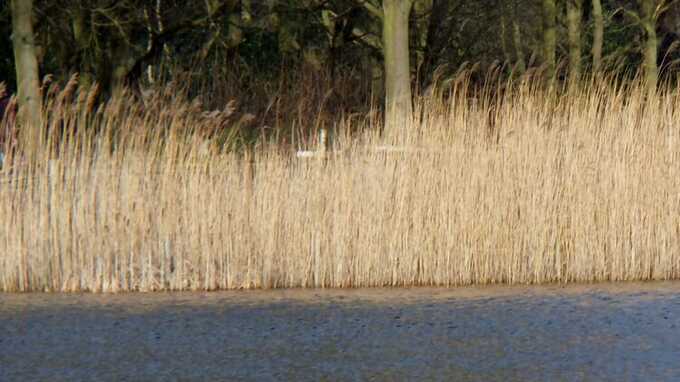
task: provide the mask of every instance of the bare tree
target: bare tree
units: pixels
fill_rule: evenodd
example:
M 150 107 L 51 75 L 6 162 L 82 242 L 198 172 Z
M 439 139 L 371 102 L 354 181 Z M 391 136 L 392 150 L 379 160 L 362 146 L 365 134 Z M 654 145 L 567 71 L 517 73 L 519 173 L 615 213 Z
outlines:
M 581 74 L 582 45 L 581 40 L 582 8 L 582 0 L 567 0 L 567 20 L 568 34 L 569 56 L 569 76 L 570 80 L 576 81 L 580 78 Z
M 369 0 L 358 0 L 369 12 L 382 21 L 382 42 L 384 61 L 385 83 L 385 100 L 386 128 L 388 135 L 395 136 L 397 126 L 412 114 L 412 96 L 410 78 L 409 29 L 409 17 L 414 0 L 382 0 L 382 7 L 378 6 Z
M 556 66 L 556 47 L 557 43 L 556 26 L 556 19 L 557 15 L 556 2 L 555 0 L 543 0 L 543 61 L 546 66 L 547 76 L 551 81 L 555 76 Z
M 383 39 L 385 70 L 385 85 L 386 95 L 385 104 L 388 121 L 394 122 L 400 119 L 410 117 L 412 110 L 409 51 L 409 15 L 412 5 L 412 0 L 383 0 Z
M 41 117 L 41 103 L 39 73 L 35 37 L 33 27 L 33 0 L 11 0 L 12 26 L 13 36 L 12 34 L 18 90 L 18 103 L 19 107 L 18 118 L 21 128 L 21 138 L 24 143 L 31 142 L 39 136 L 38 132 L 40 127 Z
M 645 35 L 645 40 L 643 50 L 643 67 L 646 84 L 651 88 L 655 88 L 658 80 L 658 69 L 657 65 L 658 51 L 658 44 L 656 30 L 656 20 L 658 15 L 657 11 L 662 4 L 657 4 L 657 0 L 638 0 L 640 11 L 640 23 Z
M 593 26 L 594 28 L 593 32 L 592 55 L 592 71 L 596 74 L 602 69 L 602 56 L 604 36 L 604 21 L 601 0 L 592 0 L 592 10 Z

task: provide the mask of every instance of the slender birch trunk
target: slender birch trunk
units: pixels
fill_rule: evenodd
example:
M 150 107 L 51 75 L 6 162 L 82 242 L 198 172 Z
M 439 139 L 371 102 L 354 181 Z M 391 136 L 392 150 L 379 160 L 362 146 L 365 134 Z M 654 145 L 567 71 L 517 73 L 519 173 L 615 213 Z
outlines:
M 604 23 L 601 0 L 592 0 L 592 14 L 594 27 L 593 34 L 592 57 L 592 69 L 595 74 L 598 74 L 602 68 L 602 57 L 604 34 Z
M 555 0 L 543 0 L 543 59 L 546 69 L 547 78 L 550 80 L 554 79 L 556 70 L 556 19 L 557 13 Z
M 510 50 L 507 43 L 507 22 L 505 12 L 501 16 L 501 23 L 500 40 L 505 62 L 509 64 L 512 60 Z
M 643 50 L 643 67 L 646 84 L 651 89 L 655 89 L 658 79 L 658 69 L 657 65 L 658 51 L 658 44 L 656 30 L 656 20 L 655 16 L 656 0 L 638 0 L 640 6 L 641 14 L 640 22 L 645 34 L 645 40 Z
M 519 74 L 523 74 L 526 70 L 526 65 L 523 48 L 521 34 L 521 29 L 518 20 L 517 3 L 512 4 L 512 35 L 513 47 L 515 51 L 516 65 L 516 69 Z
M 569 49 L 569 75 L 570 81 L 578 81 L 581 75 L 582 46 L 581 39 L 582 11 L 582 0 L 567 0 L 567 20 Z
M 516 59 L 516 67 L 518 74 L 523 74 L 526 70 L 526 65 L 523 48 L 522 49 L 521 31 L 520 26 L 516 19 L 513 19 L 512 25 L 513 27 L 513 43 L 515 51 Z

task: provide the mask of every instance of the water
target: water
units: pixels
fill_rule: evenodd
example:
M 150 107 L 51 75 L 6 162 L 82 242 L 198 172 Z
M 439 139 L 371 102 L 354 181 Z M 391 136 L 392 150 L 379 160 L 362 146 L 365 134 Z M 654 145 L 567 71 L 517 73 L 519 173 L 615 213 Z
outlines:
M 267 381 L 274 380 L 346 381 L 351 380 L 493 380 L 506 381 L 549 380 L 680 381 L 680 283 L 653 283 L 645 284 L 607 284 L 560 287 L 505 287 L 438 289 L 299 290 L 201 293 L 168 293 L 105 295 L 0 294 L 0 381 L 48 380 L 52 381 L 221 380 Z

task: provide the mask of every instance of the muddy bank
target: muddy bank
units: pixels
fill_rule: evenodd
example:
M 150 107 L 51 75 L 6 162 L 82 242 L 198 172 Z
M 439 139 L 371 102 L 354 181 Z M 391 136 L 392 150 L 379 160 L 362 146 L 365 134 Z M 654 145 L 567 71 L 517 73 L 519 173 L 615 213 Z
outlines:
M 173 293 L 97 295 L 0 294 L 0 381 L 158 380 L 528 380 L 680 380 L 680 283 L 648 283 L 644 284 L 606 284 L 559 287 L 501 287 L 442 289 L 292 290 L 204 293 Z

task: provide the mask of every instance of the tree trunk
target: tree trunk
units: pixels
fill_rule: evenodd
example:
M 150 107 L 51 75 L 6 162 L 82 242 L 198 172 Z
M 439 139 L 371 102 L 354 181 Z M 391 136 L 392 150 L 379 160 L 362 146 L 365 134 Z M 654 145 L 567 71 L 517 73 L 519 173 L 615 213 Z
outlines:
M 515 51 L 516 57 L 516 67 L 518 74 L 523 74 L 526 70 L 526 64 L 523 49 L 522 47 L 521 32 L 520 26 L 515 15 L 512 22 L 513 30 L 513 43 Z
M 581 42 L 582 0 L 567 0 L 567 22 L 568 30 L 569 52 L 569 77 L 570 81 L 577 81 L 581 75 L 581 58 L 582 51 Z
M 89 47 L 90 31 L 86 19 L 89 15 L 86 14 L 86 10 L 79 4 L 75 4 L 73 11 L 73 17 L 71 21 L 73 31 L 73 35 L 76 45 L 79 68 L 80 84 L 88 88 L 94 81 L 94 72 L 93 65 L 89 57 L 86 57 L 86 53 Z
M 147 51 L 151 50 L 153 46 L 153 40 L 154 28 L 152 24 L 152 20 L 150 15 L 149 8 L 144 8 L 144 16 L 145 18 L 148 36 L 147 47 Z M 156 76 L 155 76 L 153 64 L 148 64 L 146 69 L 147 75 L 147 80 L 150 84 L 154 84 L 156 81 Z M 157 0 L 157 6 L 160 2 L 160 0 Z
M 645 32 L 645 38 L 643 56 L 644 56 L 643 65 L 644 73 L 646 84 L 650 89 L 655 89 L 657 84 L 658 76 L 657 57 L 658 59 L 658 45 L 656 31 L 656 22 L 654 14 L 656 6 L 656 0 L 638 0 L 641 12 L 641 23 L 642 27 Z
M 18 91 L 18 103 L 19 109 L 18 118 L 22 143 L 37 142 L 38 134 L 41 124 L 41 103 L 39 73 L 36 52 L 36 46 L 32 20 L 33 0 L 11 0 L 13 43 Z
M 543 0 L 543 60 L 546 67 L 546 74 L 548 79 L 551 80 L 555 78 L 556 62 L 556 5 L 555 0 Z
M 450 0 L 433 0 L 428 26 L 420 77 L 421 83 L 421 88 L 424 88 L 432 83 L 433 79 L 432 76 L 436 68 L 438 55 L 441 49 L 441 41 L 443 40 L 440 35 L 446 18 L 449 12 Z
M 409 51 L 409 15 L 412 4 L 412 0 L 383 0 L 383 41 L 385 76 L 385 93 L 386 129 L 390 135 L 394 136 L 398 125 L 403 126 L 405 121 L 412 115 Z
M 592 0 L 592 13 L 594 28 L 593 34 L 592 57 L 593 72 L 597 75 L 602 68 L 602 56 L 604 33 L 604 23 L 601 0 Z
M 413 60 L 412 63 L 415 68 L 421 68 L 424 62 L 424 52 L 426 48 L 429 28 L 429 20 L 431 17 L 431 13 L 433 4 L 433 0 L 411 0 L 413 5 L 412 6 L 410 26 L 410 34 L 413 40 L 411 54 Z
M 500 34 L 501 46 L 503 53 L 504 59 L 506 64 L 510 64 L 512 61 L 511 54 L 507 42 L 507 31 L 506 12 L 501 13 L 500 28 L 501 26 Z

